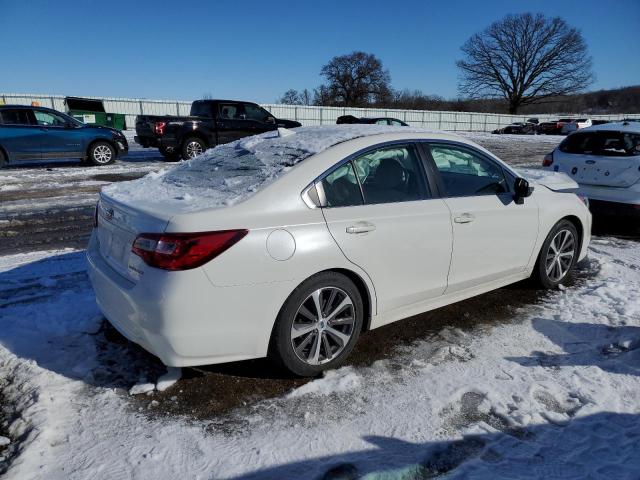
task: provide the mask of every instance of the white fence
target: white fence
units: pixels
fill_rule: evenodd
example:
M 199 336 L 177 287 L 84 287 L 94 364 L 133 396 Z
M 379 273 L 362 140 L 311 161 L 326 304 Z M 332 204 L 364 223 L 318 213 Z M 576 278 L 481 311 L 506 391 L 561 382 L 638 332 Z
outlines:
M 439 111 L 379 109 L 284 105 L 280 104 L 263 104 L 262 106 L 278 118 L 296 120 L 306 126 L 311 125 L 335 124 L 337 118 L 342 115 L 353 115 L 357 117 L 392 117 L 400 119 L 413 126 L 434 129 L 454 131 L 490 131 L 517 121 L 523 121 L 531 117 L 537 117 L 541 121 L 557 119 L 559 114 L 518 115 Z M 102 100 L 107 112 L 126 114 L 127 128 L 134 128 L 136 116 L 141 114 L 162 115 L 189 115 L 191 101 L 156 100 L 100 97 L 86 97 Z M 30 105 L 34 103 L 61 111 L 66 111 L 65 95 L 0 93 L 0 103 Z M 640 118 L 640 114 L 619 114 L 617 115 L 587 115 L 591 119 L 618 120 L 624 118 Z M 562 114 L 561 117 L 586 117 L 582 114 Z

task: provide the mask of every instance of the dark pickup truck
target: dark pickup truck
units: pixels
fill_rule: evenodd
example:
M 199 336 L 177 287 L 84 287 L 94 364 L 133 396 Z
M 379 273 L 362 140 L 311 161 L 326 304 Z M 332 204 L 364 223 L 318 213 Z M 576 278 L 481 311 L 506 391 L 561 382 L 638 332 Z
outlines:
M 240 138 L 277 129 L 278 127 L 293 128 L 301 126 L 299 122 L 277 119 L 266 110 L 254 103 L 240 101 L 218 100 L 200 100 L 192 102 L 190 117 L 141 115 L 136 118 L 136 135 L 134 141 L 144 147 L 157 147 L 167 161 L 175 161 L 181 158 L 189 159 L 217 145 L 231 142 Z

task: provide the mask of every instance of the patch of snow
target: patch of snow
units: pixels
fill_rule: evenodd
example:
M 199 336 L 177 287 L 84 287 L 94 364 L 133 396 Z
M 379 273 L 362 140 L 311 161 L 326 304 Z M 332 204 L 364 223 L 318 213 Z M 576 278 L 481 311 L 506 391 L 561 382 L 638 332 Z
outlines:
M 154 391 L 156 387 L 154 383 L 144 382 L 136 384 L 129 389 L 129 394 L 132 395 L 146 394 L 146 393 Z
M 294 390 L 288 394 L 288 398 L 294 398 L 306 395 L 316 395 L 323 396 L 352 391 L 361 386 L 362 378 L 352 367 L 344 367 L 340 369 L 328 371 L 324 374 L 323 378 L 312 381 Z
M 0 436 L 0 447 L 4 447 L 9 445 L 11 442 L 12 441 L 8 438 L 3 436 Z
M 181 368 L 172 367 L 168 367 L 167 372 L 159 377 L 157 382 L 155 386 L 156 390 L 162 392 L 166 390 L 175 384 L 181 378 L 182 372 Z

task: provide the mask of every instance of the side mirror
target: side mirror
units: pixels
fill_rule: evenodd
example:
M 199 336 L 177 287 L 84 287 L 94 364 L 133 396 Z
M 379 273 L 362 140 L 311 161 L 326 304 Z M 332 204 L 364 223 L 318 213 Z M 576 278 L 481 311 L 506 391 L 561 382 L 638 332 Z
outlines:
M 265 123 L 273 124 L 277 123 L 275 121 L 275 118 L 271 116 L 269 116 L 265 118 Z
M 524 204 L 524 198 L 529 197 L 533 193 L 534 189 L 529 183 L 526 179 L 520 177 L 515 180 L 514 185 L 514 196 L 516 204 Z

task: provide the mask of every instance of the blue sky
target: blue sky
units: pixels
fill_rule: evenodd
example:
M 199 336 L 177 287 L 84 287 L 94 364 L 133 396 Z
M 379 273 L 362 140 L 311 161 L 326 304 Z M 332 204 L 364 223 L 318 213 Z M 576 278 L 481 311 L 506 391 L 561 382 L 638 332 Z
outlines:
M 333 56 L 361 49 L 379 56 L 390 71 L 394 88 L 420 89 L 426 93 L 452 97 L 456 95 L 457 73 L 454 61 L 460 57 L 460 47 L 468 37 L 508 13 L 538 11 L 551 16 L 561 16 L 583 32 L 593 57 L 597 81 L 590 89 L 609 88 L 640 83 L 640 0 L 469 1 L 349 1 L 249 1 L 228 2 L 184 0 L 180 1 L 0 0 L 0 92 L 8 92 L 180 99 L 191 99 L 208 95 L 272 103 L 288 88 L 312 88 L 320 84 L 319 68 Z

